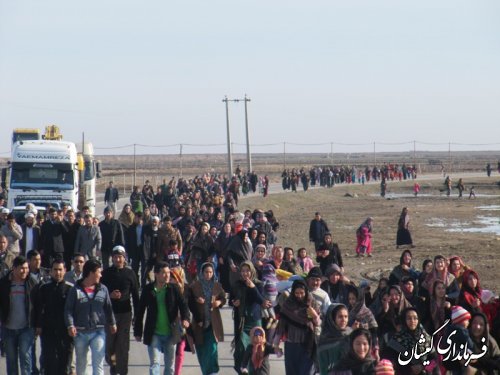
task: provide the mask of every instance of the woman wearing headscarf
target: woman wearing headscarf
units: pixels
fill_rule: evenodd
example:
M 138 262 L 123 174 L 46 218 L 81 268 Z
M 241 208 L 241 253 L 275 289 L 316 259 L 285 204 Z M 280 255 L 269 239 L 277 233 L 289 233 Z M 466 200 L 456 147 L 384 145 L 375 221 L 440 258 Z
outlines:
M 346 306 L 342 304 L 338 304 L 334 305 L 330 305 L 328 309 L 322 324 L 321 334 L 319 338 L 317 353 L 320 375 L 326 375 L 345 354 L 346 354 L 349 343 L 349 336 L 353 329 L 348 326 L 348 310 Z
M 252 262 L 257 272 L 258 279 L 262 281 L 262 270 L 265 264 L 266 264 L 270 261 L 266 258 L 266 246 L 262 244 L 260 244 L 256 246 L 254 254 L 252 258 Z
M 379 313 L 382 308 L 382 299 L 381 297 L 384 292 L 387 292 L 388 284 L 389 283 L 388 278 L 384 277 L 383 277 L 379 279 L 377 287 L 373 294 L 372 299 L 372 303 L 368 306 L 375 316 Z
M 449 258 L 449 266 L 448 268 L 450 273 L 454 276 L 457 281 L 458 287 L 460 288 L 462 287 L 463 277 L 464 272 L 470 267 L 466 266 L 461 257 L 455 255 Z
M 253 250 L 251 242 L 248 237 L 248 232 L 245 230 L 241 230 L 232 239 L 229 244 L 227 248 L 227 259 L 230 270 L 229 275 L 230 285 L 232 289 L 236 282 L 236 281 L 240 279 L 240 271 L 239 266 L 245 261 L 251 261 L 253 254 Z
M 319 245 L 315 255 L 317 255 L 316 260 L 320 267 L 324 275 L 331 264 L 337 264 L 343 272 L 344 268 L 343 265 L 343 261 L 341 251 L 337 243 L 333 242 L 332 233 L 325 233 L 323 240 Z
M 472 316 L 469 327 L 469 333 L 474 345 L 473 350 L 472 348 L 473 354 L 477 355 L 484 352 L 484 346 L 487 352 L 476 361 L 472 360 L 470 364 L 477 370 L 476 375 L 492 375 L 500 373 L 500 350 L 497 342 L 490 334 L 488 320 L 484 314 L 479 312 L 477 312 L 472 314 Z
M 429 290 L 425 287 L 423 287 L 425 281 L 428 276 L 432 273 L 433 269 L 433 261 L 430 259 L 425 259 L 423 262 L 422 266 L 422 270 L 419 275 L 418 280 L 418 296 L 424 299 L 424 300 L 428 300 L 428 299 L 430 295 Z
M 234 351 L 233 355 L 234 361 L 234 368 L 240 375 L 243 356 L 247 347 L 250 343 L 250 330 L 255 327 L 262 326 L 261 306 L 267 308 L 271 307 L 271 303 L 263 298 L 260 281 L 257 278 L 256 271 L 251 261 L 247 260 L 240 263 L 240 279 L 236 281 L 232 289 L 232 303 L 234 307 L 234 330 L 235 334 L 234 341 Z
M 199 277 L 200 278 L 191 285 L 188 295 L 188 301 L 189 307 L 193 315 L 193 323 L 192 327 L 195 340 L 196 350 L 198 359 L 201 369 L 203 375 L 213 374 L 219 372 L 217 343 L 224 341 L 224 333 L 220 309 L 226 302 L 224 289 L 215 279 L 214 269 L 213 264 L 207 262 L 202 265 Z
M 389 288 L 388 295 L 382 295 L 382 308 L 380 312 L 376 317 L 379 328 L 379 337 L 388 334 L 384 339 L 387 341 L 388 336 L 398 331 L 401 324 L 401 313 L 407 308 L 412 306 L 406 299 L 400 287 L 395 285 L 394 285 Z
M 282 246 L 277 245 L 273 247 L 272 254 L 272 258 L 270 262 L 276 270 L 283 270 L 291 273 L 294 274 L 294 269 L 291 263 L 285 260 L 284 257 L 284 250 Z
M 413 256 L 410 250 L 406 249 L 402 253 L 400 257 L 400 261 L 398 265 L 393 269 L 389 277 L 389 285 L 399 285 L 404 276 L 411 277 L 415 279 L 417 277 L 417 273 L 415 269 L 411 263 Z
M 356 249 L 357 257 L 368 255 L 370 257 L 372 256 L 371 251 L 372 253 L 372 230 L 373 218 L 369 216 L 358 228 L 356 232 L 357 244 Z
M 191 244 L 190 259 L 196 259 L 197 267 L 197 272 L 199 273 L 201 269 L 201 265 L 212 260 L 215 251 L 214 242 L 212 238 L 209 233 L 210 227 L 209 223 L 203 222 L 200 227 L 200 229 L 195 235 Z
M 358 328 L 351 333 L 350 338 L 349 350 L 346 356 L 343 357 L 337 365 L 335 365 L 333 371 L 329 374 L 336 375 L 350 374 L 353 375 L 375 375 L 375 360 L 371 355 L 371 335 L 369 331 L 362 328 Z
M 339 266 L 333 263 L 327 270 L 326 274 L 327 280 L 323 281 L 320 288 L 327 292 L 329 296 L 331 303 L 340 303 L 346 305 L 348 304 L 348 287 L 349 283 L 344 280 L 343 274 Z
M 460 290 L 459 290 L 457 282 L 454 276 L 448 271 L 447 264 L 447 260 L 444 256 L 440 255 L 436 255 L 434 258 L 434 265 L 433 269 L 431 273 L 427 275 L 422 285 L 423 287 L 428 289 L 429 293 L 431 293 L 433 284 L 435 280 L 439 280 L 443 281 L 446 287 L 447 297 L 455 300 L 458 298 Z
M 402 329 L 394 335 L 388 344 L 387 352 L 388 356 L 396 366 L 396 372 L 399 374 L 415 374 L 422 375 L 427 374 L 440 375 L 440 369 L 437 363 L 437 355 L 435 350 L 431 344 L 432 338 L 425 330 L 420 322 L 417 310 L 413 307 L 409 307 L 402 312 L 401 317 Z M 398 357 L 401 357 L 401 353 L 412 353 L 416 350 L 418 354 L 422 354 L 418 360 L 411 355 L 403 356 L 403 359 L 409 361 L 407 365 L 403 366 L 400 363 Z M 430 364 L 424 367 L 423 363 L 428 361 Z M 429 353 L 424 354 L 430 348 Z
M 444 283 L 438 279 L 434 283 L 432 292 L 429 300 L 427 306 L 428 311 L 425 315 L 431 318 L 423 320 L 424 328 L 429 332 L 434 332 L 443 325 L 446 319 L 450 319 L 451 315 L 451 308 L 452 304 L 446 297 L 446 289 Z
M 126 230 L 130 225 L 132 225 L 134 221 L 134 213 L 131 208 L 131 205 L 127 203 L 128 204 L 125 204 L 119 216 L 118 220 L 122 225 Z
M 396 242 L 397 244 L 396 248 L 399 249 L 400 246 L 407 245 L 414 247 L 410 231 L 409 230 L 410 217 L 408 211 L 408 207 L 403 207 L 398 223 L 397 238 Z
M 269 355 L 275 353 L 273 346 L 266 341 L 266 335 L 264 329 L 261 327 L 254 327 L 250 332 L 251 343 L 248 346 L 244 354 L 241 372 L 246 374 L 247 373 L 251 375 L 271 375 L 271 370 L 269 360 Z
M 303 280 L 295 280 L 292 285 L 291 292 L 289 296 L 282 305 L 280 313 L 280 318 L 274 342 L 276 350 L 279 351 L 279 345 L 282 339 L 285 343 L 285 370 L 287 375 L 309 375 L 314 373 L 314 358 L 316 350 L 315 345 L 315 327 L 320 326 L 321 322 L 319 309 Z
M 223 225 L 222 229 L 217 237 L 214 244 L 219 263 L 218 267 L 219 273 L 219 279 L 224 289 L 228 292 L 230 291 L 229 273 L 230 271 L 227 259 L 228 246 L 231 241 L 233 236 L 232 231 L 231 225 L 227 223 Z
M 477 273 L 471 269 L 469 269 L 464 272 L 463 277 L 463 281 L 457 304 L 463 307 L 472 314 L 474 312 L 481 312 L 485 313 L 484 309 L 485 305 L 483 303 L 481 299 L 482 289 L 480 285 L 480 281 Z
M 361 288 L 357 288 L 353 286 L 349 286 L 348 298 L 349 304 L 349 318 L 348 325 L 354 328 L 364 328 L 369 330 L 372 337 L 371 345 L 375 359 L 379 359 L 379 349 L 377 332 L 378 326 L 377 322 L 371 310 L 366 307 L 364 290 Z

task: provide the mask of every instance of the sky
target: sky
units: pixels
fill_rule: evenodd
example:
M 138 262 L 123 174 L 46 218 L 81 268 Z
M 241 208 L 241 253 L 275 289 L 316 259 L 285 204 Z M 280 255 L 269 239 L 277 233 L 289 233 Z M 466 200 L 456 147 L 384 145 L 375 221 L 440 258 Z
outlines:
M 101 1 L 28 0 L 24 1 L 0 1 L 0 156 L 9 156 L 12 129 L 18 127 L 43 129 L 48 124 L 58 124 L 67 140 L 80 141 L 83 132 L 101 154 L 131 154 L 135 142 L 139 153 L 179 153 L 179 144 L 183 144 L 183 153 L 222 153 L 226 151 L 226 112 L 222 98 L 241 99 L 248 95 L 248 121 L 253 152 L 283 152 L 283 141 L 288 152 L 343 152 L 374 151 L 395 151 L 413 150 L 415 143 L 416 150 L 500 150 L 500 5 L 499 1 L 425 0 L 416 1 L 394 0 L 241 1 L 111 0 Z M 243 102 L 230 102 L 229 119 L 234 152 L 245 152 L 245 115 Z

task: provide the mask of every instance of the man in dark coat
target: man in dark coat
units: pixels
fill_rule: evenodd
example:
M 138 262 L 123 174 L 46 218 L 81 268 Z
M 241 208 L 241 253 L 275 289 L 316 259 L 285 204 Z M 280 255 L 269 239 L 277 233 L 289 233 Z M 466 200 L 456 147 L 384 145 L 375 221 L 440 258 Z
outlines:
M 49 220 L 44 221 L 41 227 L 41 234 L 40 245 L 42 256 L 42 265 L 48 269 L 53 260 L 59 257 L 63 258 L 64 250 L 63 234 L 68 232 L 68 227 L 64 220 L 62 220 L 58 212 L 53 208 L 49 208 Z
M 122 227 L 119 221 L 113 218 L 114 212 L 108 205 L 104 210 L 104 215 L 105 219 L 99 223 L 99 227 L 101 232 L 102 243 L 101 248 L 102 260 L 103 268 L 106 269 L 109 267 L 109 258 L 111 257 L 112 249 L 116 246 L 123 246 L 125 243 L 124 235 Z
M 116 204 L 119 199 L 119 196 L 118 189 L 113 186 L 113 182 L 111 180 L 108 187 L 105 192 L 105 196 L 104 198 L 105 204 L 113 210 L 113 213 L 116 213 Z
M 166 373 L 174 373 L 175 353 L 175 346 L 180 339 L 179 334 L 179 328 L 175 323 L 179 315 L 183 328 L 189 328 L 189 312 L 187 304 L 177 285 L 170 282 L 170 269 L 167 263 L 163 262 L 159 262 L 154 266 L 155 282 L 146 285 L 141 295 L 138 314 L 134 323 L 134 335 L 136 340 L 140 342 L 142 337 L 145 345 L 149 346 L 148 350 L 151 367 L 151 370 L 159 372 L 159 366 L 161 355 L 165 360 Z M 165 301 L 163 306 L 158 306 L 158 301 Z M 147 309 L 146 319 L 143 324 L 143 320 Z
M 63 259 L 57 259 L 52 263 L 51 272 L 51 281 L 40 286 L 35 295 L 35 324 L 37 335 L 41 335 L 42 357 L 43 367 L 46 374 L 67 374 L 71 372 L 71 361 L 73 349 L 73 339 L 68 335 L 64 321 L 64 310 L 67 294 L 74 284 L 64 281 L 65 269 L 65 265 Z
M 309 237 L 310 241 L 315 243 L 315 250 L 317 251 L 324 238 L 324 235 L 329 232 L 329 229 L 326 222 L 322 219 L 320 213 L 316 211 L 315 217 L 310 223 L 309 233 Z

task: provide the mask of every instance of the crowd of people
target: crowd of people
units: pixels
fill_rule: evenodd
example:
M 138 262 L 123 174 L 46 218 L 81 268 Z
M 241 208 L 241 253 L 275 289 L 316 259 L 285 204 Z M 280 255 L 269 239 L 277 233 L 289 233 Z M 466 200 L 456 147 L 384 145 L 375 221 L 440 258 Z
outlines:
M 304 168 L 296 169 L 285 169 L 282 173 L 282 186 L 283 190 L 289 190 L 296 192 L 301 183 L 303 190 L 307 191 L 310 186 L 332 187 L 336 184 L 353 184 L 358 183 L 363 184 L 370 181 L 389 180 L 414 180 L 417 176 L 417 169 L 415 165 L 397 164 L 385 163 L 381 166 L 367 167 L 348 166 L 344 165 L 338 166 L 319 166 L 313 167 L 308 170 Z
M 112 183 L 108 186 L 103 220 L 99 221 L 85 208 L 76 213 L 69 207 L 49 208 L 41 219 L 32 206 L 27 206 L 23 224 L 19 225 L 12 214 L 0 214 L 0 255 L 3 275 L 0 280 L 0 312 L 2 347 L 6 356 L 7 374 L 85 374 L 89 350 L 93 374 L 104 374 L 104 361 L 110 365 L 110 374 L 127 374 L 130 332 L 147 346 L 151 374 L 159 374 L 163 356 L 164 374 L 181 374 L 185 352 L 195 352 L 202 374 L 220 374 L 218 344 L 226 338 L 220 309 L 227 304 L 233 309 L 233 349 L 234 371 L 239 374 L 272 374 L 270 356 L 284 357 L 286 374 L 445 374 L 465 374 L 473 368 L 483 375 L 500 372 L 500 351 L 496 342 L 500 337 L 500 302 L 493 292 L 481 289 L 479 275 L 458 257 L 438 255 L 425 261 L 419 271 L 412 262 L 413 243 L 409 230 L 409 211 L 403 208 L 397 227 L 396 245 L 403 248 L 400 260 L 388 277 L 381 277 L 373 293 L 366 279 L 356 284 L 349 276 L 355 272 L 346 268 L 333 232 L 320 212 L 316 212 L 308 227 L 312 250 L 282 245 L 279 240 L 279 223 L 272 210 L 257 209 L 240 212 L 237 205 L 239 176 L 224 182 L 207 175 L 190 180 L 173 179 L 154 189 L 148 182 L 142 189 L 137 187 L 118 215 L 119 196 Z M 372 256 L 372 236 L 373 218 L 369 217 L 355 231 L 357 257 Z M 454 346 L 462 357 L 446 357 L 437 339 Z M 41 351 L 37 356 L 35 341 L 40 337 Z M 464 354 L 477 356 L 469 361 Z

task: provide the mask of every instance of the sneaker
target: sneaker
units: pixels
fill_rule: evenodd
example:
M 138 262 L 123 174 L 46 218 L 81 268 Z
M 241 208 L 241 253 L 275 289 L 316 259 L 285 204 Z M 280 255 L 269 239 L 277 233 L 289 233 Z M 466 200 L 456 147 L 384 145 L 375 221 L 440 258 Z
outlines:
M 361 256 L 358 252 L 358 254 L 356 254 L 356 257 L 359 258 Z
M 368 254 L 368 257 L 372 257 L 372 254 Z

